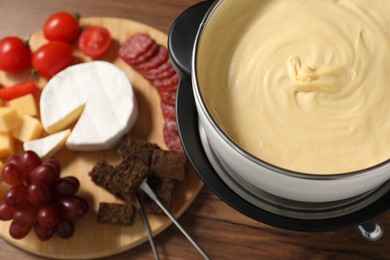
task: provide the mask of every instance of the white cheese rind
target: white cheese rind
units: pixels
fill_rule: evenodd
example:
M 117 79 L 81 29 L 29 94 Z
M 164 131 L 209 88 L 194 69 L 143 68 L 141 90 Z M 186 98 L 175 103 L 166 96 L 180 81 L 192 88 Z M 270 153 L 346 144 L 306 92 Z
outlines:
M 40 101 L 40 109 L 42 125 L 46 131 L 54 128 L 57 131 L 62 130 L 73 123 L 68 120 L 69 115 L 80 107 L 84 107 L 80 117 L 74 127 L 69 137 L 66 142 L 66 146 L 72 150 L 85 151 L 109 149 L 115 146 L 123 135 L 130 131 L 137 119 L 138 111 L 133 88 L 125 73 L 112 64 L 104 61 L 93 61 L 95 62 L 84 63 L 72 66 L 59 73 L 51 79 L 43 90 Z M 58 122 L 67 122 L 63 124 Z

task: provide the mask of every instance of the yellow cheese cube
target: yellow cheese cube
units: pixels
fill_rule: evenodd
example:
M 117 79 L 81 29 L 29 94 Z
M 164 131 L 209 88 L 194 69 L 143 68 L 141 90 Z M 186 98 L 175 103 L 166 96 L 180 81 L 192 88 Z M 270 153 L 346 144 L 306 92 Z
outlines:
M 21 119 L 20 117 L 14 108 L 8 107 L 0 107 L 0 132 L 7 132 L 15 128 L 21 123 Z
M 8 157 L 9 156 L 13 154 L 14 154 L 14 140 L 10 133 L 6 132 L 4 133 L 0 133 L 0 158 Z
M 33 95 L 32 94 L 28 94 L 12 100 L 8 102 L 9 106 L 14 108 L 20 116 L 21 115 L 25 115 L 36 116 L 37 114 L 37 108 L 35 100 Z
M 5 182 L 4 181 L 0 181 L 0 198 L 4 199 L 5 194 L 9 189 L 11 186 Z M 2 170 L 4 166 L 4 162 L 0 161 L 0 171 Z
M 23 115 L 22 117 L 22 121 L 20 125 L 12 131 L 12 135 L 17 139 L 23 142 L 32 140 L 38 138 L 42 132 L 43 128 L 40 121 L 37 119 L 27 115 Z

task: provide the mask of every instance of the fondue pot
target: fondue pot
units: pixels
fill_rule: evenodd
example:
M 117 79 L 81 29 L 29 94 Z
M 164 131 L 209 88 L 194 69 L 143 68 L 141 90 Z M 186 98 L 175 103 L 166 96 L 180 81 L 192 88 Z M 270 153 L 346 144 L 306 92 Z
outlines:
M 326 231 L 357 226 L 370 239 L 378 239 L 382 231 L 379 225 L 374 220 L 388 211 L 390 207 L 390 163 L 386 162 L 371 168 L 351 173 L 327 175 L 317 175 L 294 172 L 279 168 L 251 155 L 240 147 L 224 133 L 210 114 L 202 96 L 199 84 L 197 66 L 206 60 L 199 51 L 199 47 L 202 43 L 204 31 L 210 29 L 210 21 L 214 23 L 212 27 L 218 26 L 219 19 L 210 20 L 216 14 L 234 19 L 234 8 L 228 9 L 228 13 L 221 13 L 220 7 L 226 0 L 201 2 L 189 8 L 177 18 L 169 33 L 169 50 L 173 65 L 181 77 L 177 98 L 177 111 L 178 129 L 184 149 L 194 168 L 205 183 L 213 192 L 232 207 L 252 218 L 267 224 L 287 229 L 305 231 Z M 242 1 L 233 1 L 240 5 Z

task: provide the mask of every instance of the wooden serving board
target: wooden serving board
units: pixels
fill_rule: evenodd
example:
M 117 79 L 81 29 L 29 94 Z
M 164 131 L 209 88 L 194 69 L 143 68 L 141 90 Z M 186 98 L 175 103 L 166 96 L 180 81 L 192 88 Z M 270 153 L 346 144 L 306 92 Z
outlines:
M 8 235 L 9 222 L 0 221 L 0 236 L 10 243 L 22 249 L 41 256 L 62 259 L 89 259 L 107 256 L 128 250 L 146 241 L 147 236 L 140 216 L 137 212 L 132 226 L 101 225 L 97 224 L 96 217 L 99 202 L 121 202 L 113 196 L 92 182 L 88 174 L 96 162 L 101 159 L 105 159 L 112 163 L 119 163 L 119 157 L 115 149 L 101 152 L 74 152 L 65 148 L 54 157 L 61 163 L 62 171 L 61 176 L 74 175 L 82 182 L 78 194 L 89 200 L 90 210 L 83 218 L 75 221 L 76 231 L 72 238 L 65 240 L 56 236 L 48 241 L 42 242 L 37 239 L 33 231 L 25 239 L 15 240 Z M 100 25 L 108 28 L 114 40 L 109 51 L 101 60 L 109 61 L 121 68 L 127 74 L 135 89 L 139 110 L 138 120 L 132 132 L 136 136 L 158 144 L 162 149 L 167 149 L 162 136 L 163 123 L 162 112 L 160 106 L 160 99 L 155 88 L 139 74 L 117 56 L 119 44 L 136 32 L 142 32 L 147 33 L 159 43 L 166 46 L 167 40 L 167 35 L 149 26 L 134 21 L 114 18 L 85 18 L 80 21 L 81 28 L 90 25 Z M 174 197 L 171 210 L 178 218 L 188 207 L 196 197 L 202 187 L 202 183 L 192 169 L 188 167 L 188 176 L 185 182 L 178 184 L 174 192 Z M 170 225 L 171 221 L 165 216 L 148 215 L 152 231 L 155 236 Z M 0 72 L 0 83 L 6 87 L 29 77 L 27 72 L 23 75 Z M 33 51 L 46 42 L 41 31 L 32 35 L 30 42 Z M 75 62 L 87 62 L 91 60 L 80 53 L 75 44 L 74 49 Z M 46 82 L 43 78 L 39 80 L 39 85 L 42 89 Z

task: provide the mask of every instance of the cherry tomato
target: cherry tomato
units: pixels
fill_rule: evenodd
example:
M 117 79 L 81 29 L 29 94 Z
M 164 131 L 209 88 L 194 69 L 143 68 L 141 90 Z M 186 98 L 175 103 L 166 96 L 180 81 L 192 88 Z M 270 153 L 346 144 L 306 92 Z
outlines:
M 17 37 L 9 36 L 11 37 L 6 37 L 0 40 L 0 69 L 9 72 L 19 72 L 24 70 L 28 68 L 31 64 L 31 52 L 29 47 L 24 41 Z
M 51 41 L 63 41 L 69 43 L 75 41 L 78 36 L 79 32 L 78 19 L 68 13 L 64 12 L 59 12 L 52 15 L 45 21 L 43 29 L 44 34 L 45 38 Z
M 34 52 L 32 56 L 32 62 L 33 68 L 37 70 L 40 76 L 47 77 L 45 78 L 50 78 L 62 70 L 71 65 L 73 59 L 72 52 L 72 47 L 68 44 L 64 42 L 60 41 L 52 41 L 43 45 Z
M 36 81 L 34 80 L 30 80 L 25 82 L 24 82 L 8 87 L 7 87 L 0 89 L 0 97 L 4 100 L 8 101 L 17 98 L 28 94 L 32 94 L 35 90 L 36 86 Z
M 79 38 L 78 42 L 78 46 L 81 51 L 87 56 L 94 58 L 100 57 L 107 52 L 111 44 L 111 36 L 109 32 L 106 28 L 99 26 L 89 26 L 82 31 Z

